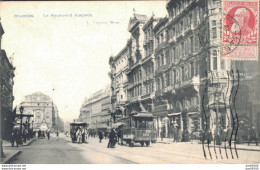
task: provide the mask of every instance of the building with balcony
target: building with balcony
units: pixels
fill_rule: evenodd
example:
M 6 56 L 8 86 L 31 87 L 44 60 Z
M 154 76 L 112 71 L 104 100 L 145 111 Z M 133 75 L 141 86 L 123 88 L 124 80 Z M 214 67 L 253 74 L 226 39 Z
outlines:
M 6 52 L 1 47 L 2 42 L 1 42 L 3 34 L 5 33 L 1 23 L 0 21 L 0 107 L 1 123 L 0 127 L 1 131 L 1 135 L 2 139 L 6 140 L 10 140 L 11 134 L 14 118 L 15 120 L 15 113 L 13 113 L 13 103 L 14 99 L 13 92 L 13 87 L 14 83 L 13 79 L 15 75 L 14 72 L 15 68 L 12 63 L 12 58 L 8 58 Z
M 125 104 L 126 104 L 127 96 L 128 81 L 126 72 L 129 66 L 128 63 L 128 47 L 127 45 L 115 56 L 111 56 L 109 62 L 111 69 L 111 73 L 110 77 L 111 81 L 111 90 L 112 94 L 111 101 L 111 113 L 113 116 L 114 122 L 116 122 L 116 119 L 120 119 L 122 117 L 126 115 Z
M 148 17 L 145 15 L 136 14 L 134 11 L 133 17 L 130 18 L 128 26 L 128 30 L 131 34 L 130 38 L 127 43 L 128 51 L 128 60 L 129 66 L 127 72 L 128 83 L 127 98 L 127 104 L 126 106 L 127 110 L 127 114 L 131 114 L 131 113 L 143 111 L 147 111 L 148 108 L 145 107 L 141 101 L 141 98 L 144 93 L 144 89 L 148 86 L 144 87 L 143 81 L 145 76 L 144 72 L 144 68 L 142 67 L 144 59 L 146 58 L 143 43 L 144 45 L 144 38 L 146 42 L 144 31 L 142 28 L 148 20 Z M 148 51 L 146 51 L 147 55 Z
M 134 112 L 145 111 L 151 112 L 156 117 L 154 121 L 158 136 L 171 137 L 174 123 L 176 127 L 183 132 L 189 132 L 193 137 L 199 139 L 199 130 L 211 131 L 214 136 L 231 125 L 235 131 L 239 124 L 245 129 L 238 131 L 238 135 L 242 131 L 248 132 L 247 129 L 253 125 L 257 127 L 258 133 L 260 132 L 259 121 L 260 123 L 259 97 L 260 89 L 255 86 L 260 83 L 259 68 L 257 61 L 244 61 L 224 60 L 221 52 L 222 28 L 222 0 L 169 0 L 165 6 L 169 16 L 162 18 L 155 18 L 153 15 L 149 20 L 147 16 L 135 14 L 130 18 L 128 31 L 132 34 L 127 44 L 128 68 L 126 71 L 128 81 L 127 86 L 126 114 Z M 117 82 L 114 81 L 116 87 Z

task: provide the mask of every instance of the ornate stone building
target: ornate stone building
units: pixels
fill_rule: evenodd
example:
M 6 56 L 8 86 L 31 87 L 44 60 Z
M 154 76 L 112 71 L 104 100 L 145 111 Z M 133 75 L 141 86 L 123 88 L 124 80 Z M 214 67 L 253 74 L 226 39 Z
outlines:
M 33 119 L 29 119 L 32 126 L 32 121 L 34 121 L 33 125 L 33 129 L 37 131 L 41 129 L 44 130 L 48 129 L 53 131 L 55 130 L 59 130 L 63 131 L 62 122 L 62 121 L 59 116 L 57 107 L 54 103 L 52 99 L 48 96 L 40 92 L 38 92 L 25 96 L 24 100 L 21 102 L 19 107 L 18 108 L 21 106 L 25 107 L 24 108 L 23 114 L 33 115 Z M 17 114 L 20 114 L 19 109 L 17 109 Z M 23 120 L 24 123 L 27 120 Z
M 15 75 L 14 74 L 15 67 L 14 67 L 11 62 L 9 57 L 9 60 L 6 53 L 1 47 L 2 42 L 1 42 L 3 34 L 4 34 L 4 30 L 0 21 L 0 112 L 1 120 L 0 124 L 1 134 L 2 139 L 10 139 L 11 129 L 12 131 L 13 122 L 15 118 L 15 112 L 14 114 L 12 110 L 13 108 L 13 102 L 14 98 L 13 93 L 13 87 L 14 83 L 13 79 Z
M 113 119 L 114 122 L 122 117 L 126 115 L 125 104 L 126 104 L 127 96 L 127 82 L 128 84 L 126 72 L 128 68 L 128 55 L 127 57 L 128 51 L 128 46 L 125 46 L 115 57 L 111 56 L 109 62 L 111 69 L 111 73 L 110 71 L 109 75 L 111 79 L 111 88 L 112 92 L 111 103 L 111 112 Z
M 127 79 L 127 99 L 125 107 L 127 115 L 133 112 L 145 111 L 152 112 L 155 117 L 155 126 L 159 137 L 163 130 L 165 138 L 170 136 L 173 124 L 177 124 L 178 129 L 193 134 L 193 137 L 199 138 L 199 134 L 200 130 L 212 132 L 213 136 L 224 129 L 231 125 L 235 132 L 239 124 L 244 127 L 247 135 L 247 128 L 256 125 L 259 133 L 260 112 L 258 99 L 260 89 L 256 85 L 259 81 L 259 63 L 255 61 L 234 61 L 222 59 L 222 48 L 219 43 L 222 39 L 222 0 L 168 0 L 166 6 L 168 16 L 164 18 L 156 18 L 153 16 L 149 19 L 144 15 L 135 14 L 130 18 L 128 30 L 131 34 L 130 38 L 127 43 L 127 47 L 126 54 L 128 58 L 128 68 L 126 69 Z M 118 82 L 114 81 L 114 76 L 112 76 L 112 87 L 118 86 Z

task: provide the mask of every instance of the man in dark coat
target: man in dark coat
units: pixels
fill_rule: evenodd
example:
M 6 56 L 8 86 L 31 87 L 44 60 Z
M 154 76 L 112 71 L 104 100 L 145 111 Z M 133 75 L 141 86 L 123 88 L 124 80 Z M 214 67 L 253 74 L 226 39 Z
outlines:
M 49 141 L 50 138 L 50 131 L 48 131 L 46 133 Z
M 39 130 L 38 133 L 38 140 L 41 136 L 41 130 Z
M 122 129 L 120 129 L 117 131 L 118 143 L 118 145 L 120 140 L 120 144 L 123 144 L 122 137 Z
M 99 138 L 99 142 L 102 143 L 103 135 L 102 131 L 100 129 L 98 132 Z
M 248 147 L 250 144 L 251 140 L 255 140 L 257 147 L 259 145 L 257 139 L 256 135 L 256 131 L 255 126 L 252 126 L 252 127 L 249 132 L 249 136 Z
M 114 141 L 116 136 L 115 131 L 116 130 L 112 129 L 108 137 L 109 138 L 109 142 L 108 143 L 107 148 L 112 148 L 112 146 L 111 146 Z

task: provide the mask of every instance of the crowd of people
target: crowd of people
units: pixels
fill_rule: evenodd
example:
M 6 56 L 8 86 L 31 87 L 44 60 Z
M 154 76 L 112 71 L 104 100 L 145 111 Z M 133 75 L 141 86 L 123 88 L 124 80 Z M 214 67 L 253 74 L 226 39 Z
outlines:
M 209 143 L 209 144 L 213 143 L 217 145 L 221 145 L 226 143 L 226 145 L 231 146 L 232 141 L 236 141 L 236 143 L 240 144 L 245 143 L 242 141 L 247 141 L 249 146 L 252 141 L 258 146 L 258 142 L 256 134 L 256 129 L 254 125 L 253 127 L 249 128 L 247 133 L 243 135 L 244 131 L 243 133 L 241 129 L 238 129 L 237 135 L 236 133 L 234 129 L 232 133 L 232 129 L 229 125 L 225 128 L 221 128 L 217 129 L 213 132 L 209 129 L 205 131 L 206 130 L 199 130 L 199 132 L 193 133 L 195 132 L 190 132 L 186 129 L 183 131 L 179 128 L 177 124 L 174 124 L 172 128 L 169 132 L 168 136 L 167 137 L 165 133 L 165 129 L 162 128 L 160 132 L 160 137 L 162 141 L 165 137 L 173 139 L 173 142 L 187 142 L 195 140 L 203 141 L 204 138 L 204 143 Z M 242 139 L 242 137 L 246 138 L 247 139 Z
M 11 144 L 12 148 L 16 143 L 16 147 L 18 147 L 19 144 L 26 143 L 26 141 L 30 139 L 35 137 L 35 132 L 33 132 L 30 128 L 29 130 L 24 128 L 21 130 L 17 128 L 14 128 L 12 131 L 10 143 L 11 141 Z
M 109 139 L 108 143 L 107 148 L 114 148 L 116 143 L 119 141 L 120 141 L 122 134 L 121 136 L 121 131 L 122 130 L 113 128 L 109 130 L 100 129 L 96 130 L 96 131 L 84 128 L 78 127 L 71 132 L 72 141 L 73 141 L 78 144 L 87 143 L 89 143 L 89 140 L 87 140 L 91 137 L 94 138 L 98 137 L 100 143 L 102 143 L 102 140 L 107 138 Z

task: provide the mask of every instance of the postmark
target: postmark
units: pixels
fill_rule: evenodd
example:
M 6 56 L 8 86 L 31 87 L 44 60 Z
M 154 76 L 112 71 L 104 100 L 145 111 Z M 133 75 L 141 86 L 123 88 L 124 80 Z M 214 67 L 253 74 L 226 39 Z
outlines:
M 237 0 L 223 0 L 222 7 L 223 11 L 222 30 L 222 47 L 221 49 L 222 59 L 227 60 L 258 60 L 258 37 L 259 31 L 258 25 L 259 19 L 258 21 L 259 15 L 259 2 L 256 0 L 245 1 Z

